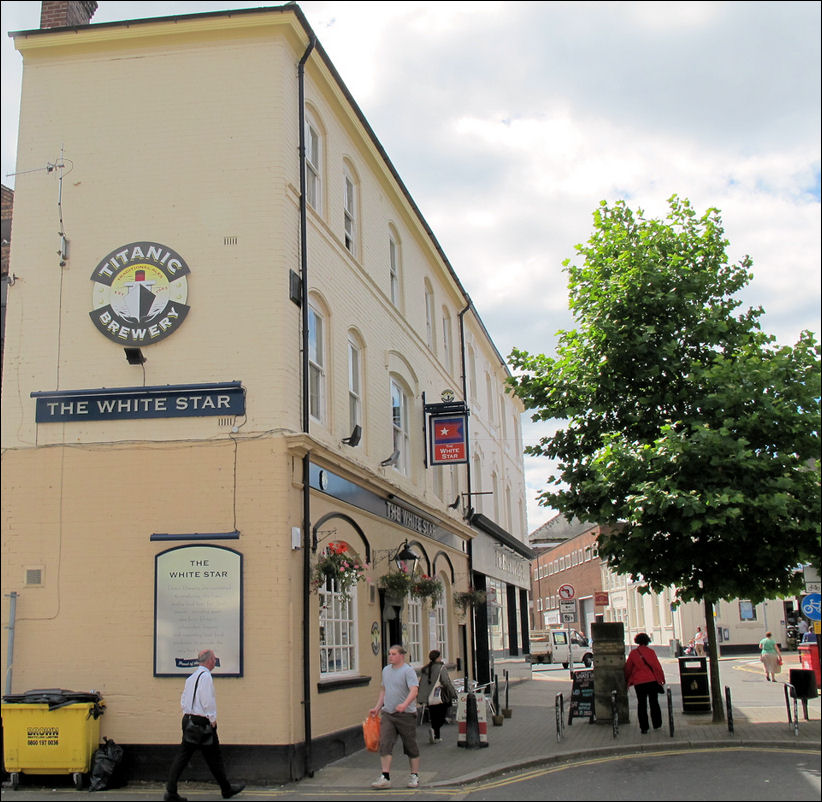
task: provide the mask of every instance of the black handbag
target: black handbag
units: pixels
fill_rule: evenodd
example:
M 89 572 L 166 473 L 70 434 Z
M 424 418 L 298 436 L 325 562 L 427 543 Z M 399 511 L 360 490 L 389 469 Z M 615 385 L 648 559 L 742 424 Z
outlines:
M 215 732 L 211 722 L 206 718 L 198 716 L 188 715 L 183 728 L 183 742 L 190 744 L 204 746 L 209 746 L 213 745 Z M 192 707 L 196 696 L 197 688 L 202 674 L 196 680 L 192 701 Z

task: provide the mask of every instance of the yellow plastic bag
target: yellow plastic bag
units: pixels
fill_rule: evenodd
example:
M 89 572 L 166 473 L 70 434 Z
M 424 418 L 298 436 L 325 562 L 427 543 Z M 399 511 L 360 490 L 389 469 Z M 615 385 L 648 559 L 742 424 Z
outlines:
M 379 750 L 380 736 L 380 718 L 370 713 L 368 717 L 363 723 L 363 733 L 366 749 L 369 751 L 376 752 Z

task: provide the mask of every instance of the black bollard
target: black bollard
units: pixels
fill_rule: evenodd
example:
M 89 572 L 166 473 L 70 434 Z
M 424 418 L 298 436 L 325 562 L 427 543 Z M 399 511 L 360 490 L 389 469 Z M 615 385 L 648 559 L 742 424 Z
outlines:
M 476 695 L 473 693 L 468 693 L 466 700 L 466 739 L 464 744 L 465 748 L 478 748 L 489 745 L 486 743 L 481 743 L 480 736 Z

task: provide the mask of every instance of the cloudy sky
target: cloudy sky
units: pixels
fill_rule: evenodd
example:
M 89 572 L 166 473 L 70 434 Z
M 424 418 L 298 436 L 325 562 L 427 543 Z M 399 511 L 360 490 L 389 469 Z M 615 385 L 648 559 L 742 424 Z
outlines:
M 764 329 L 791 345 L 804 328 L 820 333 L 820 4 L 816 2 L 309 2 L 299 4 L 438 238 L 503 356 L 515 346 L 543 354 L 554 351 L 557 330 L 572 327 L 562 264 L 592 232 L 592 213 L 600 200 L 626 199 L 633 208 L 661 216 L 672 193 L 690 198 L 699 213 L 712 205 L 722 210 L 732 261 L 750 253 L 755 278 L 742 297 L 745 304 L 765 307 Z M 2 2 L 2 181 L 13 188 L 21 61 L 6 32 L 38 28 L 40 2 Z M 265 2 L 100 2 L 93 22 L 273 5 Z M 525 459 L 530 531 L 554 516 L 533 501 L 552 469 L 544 460 Z M 526 444 L 544 433 L 525 420 Z

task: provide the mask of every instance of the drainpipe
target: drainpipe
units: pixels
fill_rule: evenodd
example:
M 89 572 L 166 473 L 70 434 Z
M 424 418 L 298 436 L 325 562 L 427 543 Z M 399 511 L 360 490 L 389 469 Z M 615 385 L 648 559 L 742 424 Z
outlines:
M 300 195 L 301 308 L 302 341 L 302 432 L 308 435 L 310 422 L 309 405 L 309 343 L 307 231 L 306 188 L 305 165 L 306 157 L 305 144 L 305 102 L 304 67 L 316 43 L 316 38 L 312 35 L 298 66 L 299 122 Z M 312 756 L 310 642 L 311 635 L 310 618 L 310 561 L 309 534 L 311 526 L 310 505 L 310 456 L 307 452 L 302 459 L 303 511 L 302 543 L 303 553 L 303 625 L 302 629 L 303 651 L 303 695 L 304 717 L 304 776 L 313 777 Z
M 12 688 L 12 674 L 14 654 L 14 641 L 16 610 L 16 602 L 18 595 L 17 591 L 13 591 L 8 594 L 10 600 L 7 651 L 7 669 L 5 683 L 5 695 L 10 695 Z
M 472 305 L 470 299 L 466 297 L 467 306 L 459 312 L 460 347 L 461 353 L 462 385 L 463 398 L 467 407 L 468 396 L 465 345 L 464 315 L 470 310 Z M 473 675 L 476 679 L 476 650 L 475 646 L 476 628 L 476 622 L 472 619 L 472 629 L 470 642 L 471 646 L 470 661 Z M 474 582 L 473 575 L 473 541 L 469 540 L 467 544 L 469 586 L 473 587 Z M 471 501 L 471 464 L 469 459 L 466 463 L 467 502 L 470 509 Z M 468 672 L 466 666 L 466 683 L 465 687 L 467 690 L 467 676 Z

